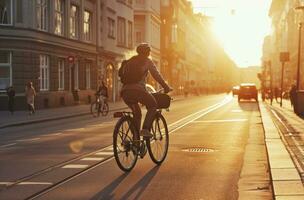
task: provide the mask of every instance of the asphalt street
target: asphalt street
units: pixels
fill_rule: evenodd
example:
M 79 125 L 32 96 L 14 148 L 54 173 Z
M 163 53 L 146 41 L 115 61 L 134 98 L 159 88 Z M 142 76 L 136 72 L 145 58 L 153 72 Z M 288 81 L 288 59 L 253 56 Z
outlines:
M 2 129 L 0 133 L 0 199 L 37 199 L 64 200 L 71 199 L 75 200 L 94 199 L 238 199 L 244 191 L 257 192 L 260 199 L 272 199 L 272 192 L 269 183 L 269 178 L 265 148 L 262 142 L 263 136 L 263 130 L 257 102 L 251 101 L 238 102 L 229 95 L 212 95 L 200 97 L 194 97 L 174 102 L 171 107 L 169 112 L 163 111 L 165 117 L 169 126 L 170 142 L 168 155 L 162 166 L 156 166 L 147 155 L 144 159 L 140 159 L 134 169 L 128 174 L 121 171 L 113 158 L 112 141 L 113 129 L 117 120 L 112 117 L 112 113 L 103 118 L 94 118 L 87 116 L 42 123 Z M 258 161 L 262 164 L 253 163 L 250 159 L 253 154 L 259 157 Z M 259 174 L 249 173 L 253 170 L 259 170 Z M 250 145 L 254 145 L 254 152 L 252 149 Z

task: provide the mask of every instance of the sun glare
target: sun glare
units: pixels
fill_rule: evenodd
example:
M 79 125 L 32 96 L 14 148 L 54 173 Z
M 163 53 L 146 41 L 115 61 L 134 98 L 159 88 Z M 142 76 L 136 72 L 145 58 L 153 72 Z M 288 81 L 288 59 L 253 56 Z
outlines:
M 206 0 L 192 0 L 194 9 L 197 12 L 202 12 L 207 15 L 213 17 L 212 28 L 221 45 L 236 63 L 240 67 L 244 67 L 256 65 L 260 65 L 261 61 L 263 40 L 266 35 L 270 33 L 270 20 L 268 17 L 268 12 L 271 0 Z

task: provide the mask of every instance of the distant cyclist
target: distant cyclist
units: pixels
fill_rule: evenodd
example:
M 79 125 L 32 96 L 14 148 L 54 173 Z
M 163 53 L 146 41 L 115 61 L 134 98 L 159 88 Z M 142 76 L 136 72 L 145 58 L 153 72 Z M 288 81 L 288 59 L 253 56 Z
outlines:
M 137 130 L 140 130 L 140 136 L 144 137 L 149 138 L 153 136 L 149 131 L 152 125 L 153 120 L 156 113 L 157 108 L 157 104 L 155 98 L 147 91 L 145 86 L 146 82 L 146 78 L 149 72 L 152 76 L 164 89 L 165 94 L 173 90 L 167 83 L 166 83 L 153 62 L 149 57 L 151 49 L 147 43 L 143 43 L 138 46 L 136 50 L 138 55 L 132 57 L 131 59 L 123 61 L 121 68 L 119 70 L 119 75 L 123 84 L 121 92 L 121 96 L 124 101 L 131 109 L 133 111 L 135 120 L 136 120 Z M 138 103 L 140 103 L 146 106 L 147 110 L 146 116 L 144 121 L 142 130 L 140 129 L 142 116 L 140 107 Z
M 108 96 L 108 89 L 102 80 L 100 87 L 99 85 L 98 89 L 95 94 L 98 99 L 99 97 L 99 101 L 101 104 L 101 108 L 103 108 L 103 105 L 106 100 L 107 100 Z

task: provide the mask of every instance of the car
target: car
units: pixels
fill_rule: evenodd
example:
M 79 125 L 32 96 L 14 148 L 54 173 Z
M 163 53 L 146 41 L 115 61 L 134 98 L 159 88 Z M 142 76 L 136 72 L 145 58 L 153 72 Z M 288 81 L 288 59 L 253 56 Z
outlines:
M 238 95 L 240 87 L 241 86 L 234 86 L 232 89 L 232 93 L 233 97 L 234 95 Z
M 238 97 L 238 99 L 239 103 L 241 99 L 247 99 L 245 100 L 255 99 L 257 103 L 258 101 L 258 94 L 257 89 L 255 84 L 249 83 L 242 83 L 240 86 Z

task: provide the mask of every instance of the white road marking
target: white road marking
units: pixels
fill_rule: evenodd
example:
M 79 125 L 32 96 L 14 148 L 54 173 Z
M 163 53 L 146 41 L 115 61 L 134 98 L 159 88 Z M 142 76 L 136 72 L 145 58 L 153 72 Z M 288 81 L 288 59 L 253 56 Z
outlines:
M 89 157 L 81 159 L 83 161 L 101 161 L 105 159 L 102 157 Z
M 16 143 L 11 143 L 9 144 L 8 144 L 0 146 L 0 148 L 8 147 L 18 144 Z
M 248 119 L 229 119 L 225 120 L 208 120 L 196 121 L 191 122 L 193 123 L 215 123 L 230 122 L 241 122 L 248 121 Z
M 225 98 L 221 103 L 217 104 L 215 104 L 215 106 L 208 107 L 211 109 L 205 110 L 205 109 L 202 111 L 206 111 L 204 113 L 200 114 L 187 122 L 180 126 L 177 126 L 179 127 L 172 129 L 174 130 L 169 131 L 170 134 L 182 128 L 196 120 L 200 118 L 217 109 L 223 106 L 232 100 L 232 98 Z
M 109 146 L 111 147 L 107 147 L 106 150 L 114 151 L 113 150 L 113 146 Z
M 107 122 L 103 122 L 104 125 L 109 125 L 113 124 L 113 125 L 117 123 L 114 121 L 109 121 Z
M 13 184 L 13 182 L 0 182 L 0 185 L 8 185 Z
M 57 136 L 62 134 L 64 133 L 58 132 L 60 133 L 56 133 L 44 135 L 42 136 Z
M 78 131 L 84 131 L 86 129 L 84 128 L 78 128 L 76 129 L 69 129 L 64 131 L 67 131 L 71 132 Z
M 72 169 L 81 169 L 86 168 L 90 165 L 75 164 L 68 164 L 70 165 L 66 165 L 61 168 Z
M 237 113 L 244 112 L 241 110 L 233 110 L 230 112 Z
M 113 152 L 99 152 L 94 155 L 113 155 Z
M 106 124 L 97 124 L 93 125 L 88 125 L 91 127 L 101 127 L 105 125 Z
M 51 185 L 54 183 L 48 182 L 22 182 L 18 183 L 18 185 Z
M 32 139 L 27 139 L 15 140 L 18 142 L 26 142 L 39 140 L 42 138 L 30 138 Z

